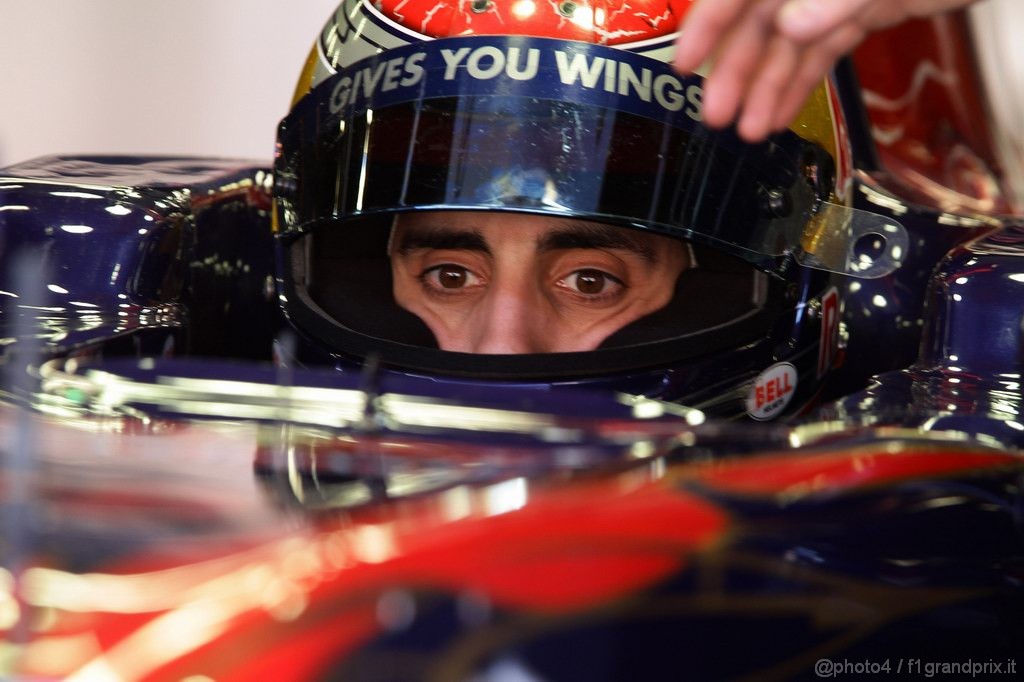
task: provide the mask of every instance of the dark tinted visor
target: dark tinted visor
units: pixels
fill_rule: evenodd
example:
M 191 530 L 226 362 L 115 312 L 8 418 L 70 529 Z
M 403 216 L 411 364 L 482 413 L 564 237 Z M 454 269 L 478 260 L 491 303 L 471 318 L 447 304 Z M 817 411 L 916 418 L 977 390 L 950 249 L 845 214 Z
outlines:
M 508 210 L 563 215 L 651 230 L 718 247 L 770 269 L 778 257 L 813 243 L 820 255 L 836 253 L 835 244 L 847 245 L 858 226 L 848 208 L 814 224 L 828 190 L 813 181 L 829 177 L 827 154 L 790 132 L 759 145 L 742 144 L 732 133 L 712 132 L 700 125 L 702 79 L 678 76 L 664 63 L 618 49 L 546 39 L 518 37 L 473 37 L 432 41 L 397 49 L 358 63 L 328 79 L 303 100 L 282 124 L 277 176 L 283 231 L 302 232 L 323 221 L 409 210 Z M 840 271 L 850 271 L 846 248 L 815 265 Z M 807 239 L 808 226 L 818 232 Z

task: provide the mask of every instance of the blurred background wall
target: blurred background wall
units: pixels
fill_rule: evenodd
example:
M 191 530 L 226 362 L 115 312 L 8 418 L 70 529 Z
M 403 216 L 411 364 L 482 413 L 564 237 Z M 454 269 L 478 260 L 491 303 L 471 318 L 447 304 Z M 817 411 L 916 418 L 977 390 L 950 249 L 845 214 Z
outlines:
M 115 153 L 191 154 L 272 158 L 276 122 L 286 113 L 294 86 L 309 49 L 338 0 L 11 0 L 0 0 L 0 166 L 50 153 Z M 1002 123 L 1004 162 L 1024 196 L 1024 42 L 1017 37 L 1024 25 L 1024 0 L 985 0 L 974 7 L 973 15 L 994 116 Z
M 971 11 L 972 25 L 979 51 L 979 62 L 990 100 L 991 113 L 997 124 L 995 130 L 1004 168 L 1011 183 L 1011 190 L 1016 207 L 1024 207 L 1024 40 L 1020 37 L 1024 28 L 1024 0 L 985 0 L 973 6 Z
M 286 113 L 300 70 L 316 37 L 338 0 L 0 0 L 0 166 L 45 154 L 108 152 L 237 156 L 271 159 L 277 121 Z

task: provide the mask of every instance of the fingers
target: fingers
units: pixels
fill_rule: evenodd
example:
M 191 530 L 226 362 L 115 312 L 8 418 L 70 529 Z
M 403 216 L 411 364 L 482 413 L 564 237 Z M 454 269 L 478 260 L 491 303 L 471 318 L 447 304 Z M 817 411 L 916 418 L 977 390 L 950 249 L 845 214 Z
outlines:
M 710 127 L 726 126 L 738 113 L 737 132 L 741 138 L 749 142 L 763 141 L 769 134 L 783 130 L 795 119 L 810 93 L 821 83 L 837 59 L 849 51 L 863 39 L 865 32 L 858 24 L 849 22 L 840 26 L 823 40 L 804 47 L 777 34 L 769 38 L 762 34 L 754 54 L 745 54 L 734 63 L 725 59 L 716 65 L 705 88 L 704 120 Z
M 814 45 L 802 51 L 799 60 L 799 66 L 779 98 L 777 107 L 770 127 L 773 132 L 783 130 L 796 118 L 810 93 L 826 76 L 837 59 L 848 52 L 862 40 L 865 34 L 864 30 L 856 24 L 848 23 L 839 28 L 825 41 Z
M 752 81 L 767 49 L 777 2 L 764 2 L 749 13 L 724 37 L 724 43 L 727 47 L 716 62 L 706 83 L 703 98 L 703 116 L 706 123 L 714 127 L 725 126 L 733 120 L 751 87 Z
M 675 67 L 683 73 L 690 73 L 711 57 L 715 60 L 704 86 L 703 105 L 704 122 L 711 127 L 722 127 L 736 120 L 738 134 L 750 143 L 762 140 L 770 133 L 784 129 L 796 117 L 809 94 L 825 77 L 837 59 L 854 48 L 869 31 L 891 26 L 911 16 L 924 16 L 968 5 L 975 0 L 695 0 L 686 18 L 676 48 Z
M 744 100 L 741 114 L 737 127 L 737 131 L 742 139 L 752 142 L 763 140 L 776 129 L 776 111 L 799 66 L 800 50 L 790 41 L 774 37 L 765 55 L 762 66 L 754 78 Z
M 866 8 L 883 3 L 899 4 L 905 0 L 705 0 L 695 4 L 686 19 L 681 37 L 677 44 L 676 67 L 687 73 L 715 54 L 715 59 L 704 85 L 703 102 L 703 120 L 709 127 L 723 127 L 735 121 L 740 137 L 749 142 L 757 142 L 784 128 L 795 118 L 807 97 L 826 75 L 837 58 L 852 48 L 863 38 L 865 31 L 858 22 Z M 791 28 L 796 32 L 796 38 L 783 30 Z
M 712 52 L 739 17 L 757 0 L 705 0 L 694 5 L 685 17 L 680 37 L 677 41 L 674 62 L 676 69 L 683 73 L 691 73 L 710 57 Z

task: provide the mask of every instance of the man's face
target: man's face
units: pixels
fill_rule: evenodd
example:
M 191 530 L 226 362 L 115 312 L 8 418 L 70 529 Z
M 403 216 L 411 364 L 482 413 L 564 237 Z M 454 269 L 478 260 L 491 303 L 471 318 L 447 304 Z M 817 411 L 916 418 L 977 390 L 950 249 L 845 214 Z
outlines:
M 598 223 L 552 217 L 493 212 L 405 213 L 396 219 L 390 250 L 396 303 L 425 321 L 443 350 L 492 354 L 541 353 L 584 351 L 596 349 L 603 340 L 626 325 L 665 306 L 673 295 L 676 278 L 690 264 L 687 249 L 677 240 Z

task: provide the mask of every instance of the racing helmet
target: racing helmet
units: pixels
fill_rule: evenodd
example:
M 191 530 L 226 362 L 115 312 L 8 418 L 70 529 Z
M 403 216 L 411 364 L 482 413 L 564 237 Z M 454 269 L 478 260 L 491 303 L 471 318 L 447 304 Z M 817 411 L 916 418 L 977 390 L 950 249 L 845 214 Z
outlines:
M 599 0 L 476 0 L 442 3 L 413 0 L 343 0 L 316 41 L 298 85 L 291 111 L 279 127 L 276 159 L 274 228 L 278 243 L 279 293 L 284 312 L 305 342 L 343 369 L 360 367 L 372 356 L 374 367 L 459 384 L 500 381 L 546 386 L 589 385 L 683 403 L 717 416 L 771 419 L 793 413 L 812 401 L 839 357 L 842 279 L 883 276 L 897 265 L 905 250 L 905 233 L 888 219 L 847 206 L 853 169 L 835 89 L 827 81 L 818 88 L 793 127 L 756 146 L 702 124 L 702 77 L 678 75 L 669 65 L 688 2 L 645 0 L 625 4 Z M 396 300 L 396 225 L 411 215 L 443 217 L 468 214 L 607 225 L 624 234 L 643 235 L 686 247 L 686 266 L 660 283 L 666 303 L 606 335 L 596 347 L 565 352 L 476 353 L 446 348 L 423 316 Z

